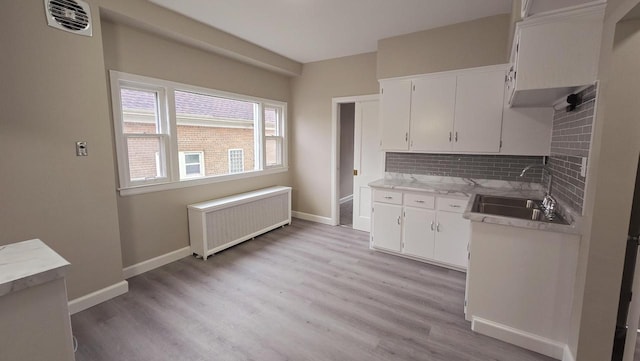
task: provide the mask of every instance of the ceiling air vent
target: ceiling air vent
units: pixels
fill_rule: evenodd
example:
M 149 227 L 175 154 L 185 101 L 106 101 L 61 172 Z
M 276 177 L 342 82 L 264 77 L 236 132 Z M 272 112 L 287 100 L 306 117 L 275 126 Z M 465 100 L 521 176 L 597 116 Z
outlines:
M 87 3 L 79 0 L 44 0 L 48 24 L 50 26 L 73 33 L 86 36 L 92 36 L 91 17 L 90 8 Z

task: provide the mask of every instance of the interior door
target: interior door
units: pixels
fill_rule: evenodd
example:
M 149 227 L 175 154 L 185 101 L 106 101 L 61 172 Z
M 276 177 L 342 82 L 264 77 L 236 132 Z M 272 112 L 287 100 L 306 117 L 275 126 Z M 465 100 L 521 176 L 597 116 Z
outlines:
M 358 175 L 354 175 L 353 186 L 353 228 L 359 230 L 369 232 L 371 225 L 371 210 L 372 206 L 371 197 L 371 188 L 367 185 L 371 182 L 384 176 L 384 154 L 379 147 L 380 138 L 379 103 L 376 99 L 372 101 L 366 101 L 356 102 L 355 106 L 354 153 L 354 169 Z

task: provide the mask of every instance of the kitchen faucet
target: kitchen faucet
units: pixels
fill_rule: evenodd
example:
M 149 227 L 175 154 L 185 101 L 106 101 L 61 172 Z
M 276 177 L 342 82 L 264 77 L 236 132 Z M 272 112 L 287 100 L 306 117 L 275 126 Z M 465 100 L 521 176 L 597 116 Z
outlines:
M 557 202 L 551 194 L 552 190 L 552 185 L 553 175 L 551 170 L 549 166 L 545 164 L 532 164 L 525 167 L 521 172 L 520 177 L 524 176 L 526 172 L 532 168 L 542 168 L 544 174 L 545 170 L 548 174 L 548 179 L 547 190 L 542 204 L 545 214 L 549 219 L 553 219 L 555 213 L 555 209 Z

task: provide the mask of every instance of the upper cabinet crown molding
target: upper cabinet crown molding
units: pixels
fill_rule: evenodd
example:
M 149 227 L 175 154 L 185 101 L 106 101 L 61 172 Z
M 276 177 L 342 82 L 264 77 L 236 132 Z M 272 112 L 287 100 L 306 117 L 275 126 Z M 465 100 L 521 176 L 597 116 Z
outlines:
M 586 0 L 521 0 L 521 18 L 526 19 L 536 17 L 546 17 L 557 13 L 561 13 L 569 11 L 578 10 L 606 3 L 606 0 L 598 0 L 594 1 Z
M 516 24 L 516 32 L 512 49 L 511 61 L 512 65 L 508 75 L 509 106 L 533 107 L 550 106 L 561 98 L 573 92 L 580 87 L 596 82 L 605 6 L 601 1 L 580 6 L 528 18 Z

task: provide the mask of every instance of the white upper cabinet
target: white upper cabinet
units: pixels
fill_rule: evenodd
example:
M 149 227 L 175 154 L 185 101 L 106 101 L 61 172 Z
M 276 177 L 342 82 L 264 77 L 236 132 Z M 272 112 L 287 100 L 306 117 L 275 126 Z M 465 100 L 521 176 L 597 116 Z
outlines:
M 522 4 L 521 9 L 521 14 L 522 18 L 526 18 L 530 16 L 540 15 L 561 9 L 563 9 L 582 5 L 595 1 L 593 0 L 521 0 Z
M 500 151 L 500 142 L 506 65 L 500 65 L 419 76 L 412 78 L 390 79 L 381 81 L 382 94 L 381 99 L 382 149 L 388 151 L 407 150 L 421 152 L 450 153 L 454 152 L 477 153 L 496 153 Z
M 409 131 L 411 100 L 411 94 L 412 84 L 410 79 L 401 79 L 381 82 L 380 112 L 382 137 L 381 142 L 381 148 L 385 150 L 409 150 Z
M 528 107 L 551 106 L 554 102 L 571 93 L 581 86 L 592 84 L 596 79 L 604 16 L 605 4 L 592 4 L 570 9 L 572 10 L 551 12 L 544 15 L 531 17 L 517 23 L 511 60 L 513 64 L 513 70 L 509 75 L 511 85 L 509 104 L 513 106 Z
M 413 81 L 413 88 L 411 114 L 411 140 L 410 149 L 416 151 L 450 151 L 452 147 L 452 134 L 453 130 L 456 99 L 456 75 L 451 75 L 437 77 L 420 78 Z
M 479 72 L 461 74 L 457 78 L 457 89 L 456 94 L 453 150 L 463 152 L 500 152 L 500 146 L 503 104 L 505 73 L 504 69 L 495 71 Z

